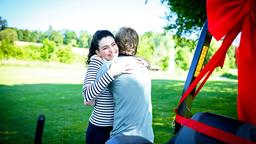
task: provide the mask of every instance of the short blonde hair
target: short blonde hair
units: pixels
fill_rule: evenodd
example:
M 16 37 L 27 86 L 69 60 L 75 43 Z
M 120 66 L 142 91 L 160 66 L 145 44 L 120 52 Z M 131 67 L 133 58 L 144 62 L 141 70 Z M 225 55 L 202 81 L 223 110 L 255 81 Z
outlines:
M 139 41 L 139 37 L 137 32 L 133 29 L 129 27 L 123 27 L 121 28 L 120 28 L 118 32 L 117 31 L 115 38 L 116 36 L 116 42 L 118 45 L 119 49 L 119 53 L 121 54 L 130 55 L 134 55 L 136 54 Z

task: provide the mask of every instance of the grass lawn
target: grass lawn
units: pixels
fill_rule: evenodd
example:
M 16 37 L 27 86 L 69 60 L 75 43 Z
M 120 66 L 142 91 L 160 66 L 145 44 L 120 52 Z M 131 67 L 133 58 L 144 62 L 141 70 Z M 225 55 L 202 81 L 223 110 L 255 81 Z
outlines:
M 85 70 L 82 66 L 52 66 L 30 65 L 0 65 L 0 109 L 1 113 L 0 117 L 0 143 L 17 144 L 26 144 L 33 143 L 36 125 L 37 115 L 44 114 L 46 118 L 43 136 L 43 143 L 47 144 L 54 143 L 75 144 L 84 143 L 85 131 L 92 108 L 83 106 L 81 92 L 83 77 Z M 174 80 L 152 79 L 152 93 L 153 115 L 153 125 L 155 137 L 155 144 L 161 144 L 166 143 L 173 135 L 173 129 L 171 125 L 174 115 L 173 110 L 177 104 L 182 92 L 184 81 Z M 236 104 L 237 82 L 233 80 L 220 80 L 218 81 L 210 80 L 205 85 L 195 100 L 192 107 L 192 112 L 207 111 L 225 115 L 236 118 Z

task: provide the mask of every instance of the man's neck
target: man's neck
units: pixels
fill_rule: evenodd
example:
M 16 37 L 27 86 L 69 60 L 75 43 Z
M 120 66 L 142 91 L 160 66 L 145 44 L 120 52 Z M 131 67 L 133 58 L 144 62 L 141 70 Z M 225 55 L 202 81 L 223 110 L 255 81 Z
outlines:
M 135 55 L 127 54 L 119 53 L 119 56 L 133 56 Z

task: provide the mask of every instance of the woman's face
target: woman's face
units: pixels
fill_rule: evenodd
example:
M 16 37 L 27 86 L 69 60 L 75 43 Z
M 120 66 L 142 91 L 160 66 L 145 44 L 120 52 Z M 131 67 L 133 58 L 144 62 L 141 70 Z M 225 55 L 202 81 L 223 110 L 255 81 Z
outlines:
M 99 50 L 96 50 L 96 54 L 103 59 L 107 60 L 107 61 L 111 60 L 116 57 L 118 56 L 118 47 L 115 41 L 111 36 L 109 36 L 102 38 L 99 42 Z

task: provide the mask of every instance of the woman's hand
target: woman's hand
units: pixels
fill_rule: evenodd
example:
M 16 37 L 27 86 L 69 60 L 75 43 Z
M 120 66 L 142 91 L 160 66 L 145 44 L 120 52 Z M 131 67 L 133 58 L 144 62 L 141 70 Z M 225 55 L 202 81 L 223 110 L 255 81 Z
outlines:
M 108 72 L 112 77 L 114 77 L 118 76 L 122 74 L 128 74 L 132 73 L 133 68 L 129 65 L 122 65 L 117 63 L 117 61 L 113 61 L 111 64 L 109 69 Z
M 95 101 L 94 100 L 87 102 L 84 100 L 84 105 L 89 106 L 95 106 Z
M 143 66 L 144 66 L 148 69 L 151 67 L 149 63 L 149 61 L 148 63 L 145 59 L 138 57 L 136 57 L 137 63 L 142 65 Z

